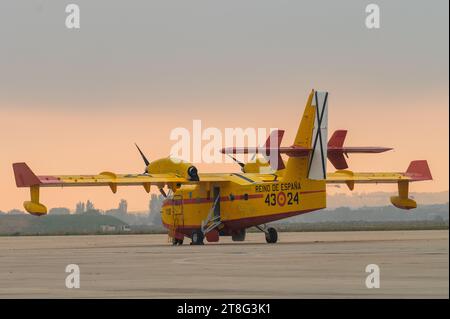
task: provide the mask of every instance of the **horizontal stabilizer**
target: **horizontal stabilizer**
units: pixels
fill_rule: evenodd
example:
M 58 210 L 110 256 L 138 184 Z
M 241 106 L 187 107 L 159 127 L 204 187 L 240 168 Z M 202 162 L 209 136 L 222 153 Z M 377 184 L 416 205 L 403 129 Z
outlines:
M 328 155 L 328 159 L 336 169 L 340 170 L 349 168 L 348 167 L 348 165 L 342 152 L 330 152 L 329 150 Z
M 333 147 L 341 148 L 343 147 L 345 139 L 347 134 L 347 130 L 338 130 L 336 131 L 335 131 L 330 139 L 329 138 L 328 144 L 328 148 L 335 148 Z

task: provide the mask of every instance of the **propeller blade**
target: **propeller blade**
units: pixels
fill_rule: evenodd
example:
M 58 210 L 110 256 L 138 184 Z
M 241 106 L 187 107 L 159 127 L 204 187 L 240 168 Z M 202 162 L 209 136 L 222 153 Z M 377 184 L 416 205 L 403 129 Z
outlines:
M 230 158 L 234 160 L 238 165 L 240 165 L 241 168 L 244 168 L 245 166 L 245 164 L 241 162 L 232 156 L 228 154 L 227 154 Z
M 159 190 L 161 194 L 164 198 L 167 198 L 167 195 L 163 188 L 160 188 Z
M 150 162 L 146 157 L 137 144 L 135 142 L 135 145 L 137 148 L 146 166 L 145 169 L 144 173 L 148 173 L 148 166 L 150 163 Z

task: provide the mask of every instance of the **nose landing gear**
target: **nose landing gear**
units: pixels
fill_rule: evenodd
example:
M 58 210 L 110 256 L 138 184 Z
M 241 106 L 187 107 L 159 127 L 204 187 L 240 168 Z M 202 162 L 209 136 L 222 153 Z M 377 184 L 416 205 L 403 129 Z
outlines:
M 265 235 L 266 241 L 266 242 L 270 244 L 275 243 L 276 243 L 278 239 L 278 235 L 276 229 L 272 227 L 269 227 L 266 231 Z
M 264 224 L 263 227 L 259 226 L 256 226 L 256 228 L 265 233 L 265 238 L 267 243 L 272 244 L 277 242 L 278 240 L 278 234 L 275 228 L 271 227 L 266 228 L 266 227 Z

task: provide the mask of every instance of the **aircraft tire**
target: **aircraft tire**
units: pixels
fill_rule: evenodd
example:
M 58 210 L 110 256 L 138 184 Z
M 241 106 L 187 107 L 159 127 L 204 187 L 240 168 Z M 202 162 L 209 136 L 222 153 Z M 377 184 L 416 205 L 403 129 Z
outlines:
M 194 245 L 202 245 L 204 244 L 203 239 L 204 241 L 204 236 L 202 232 L 199 230 L 195 230 L 192 234 L 192 240 L 191 244 Z
M 269 227 L 267 230 L 266 235 L 265 233 L 266 242 L 270 244 L 275 243 L 276 243 L 278 239 L 278 235 L 276 229 L 272 227 Z
M 245 229 L 241 229 L 238 233 L 233 233 L 232 236 L 232 241 L 244 241 L 246 236 L 246 231 Z
M 172 241 L 172 245 L 174 246 L 178 245 L 182 245 L 183 243 L 183 239 L 179 239 L 173 238 Z

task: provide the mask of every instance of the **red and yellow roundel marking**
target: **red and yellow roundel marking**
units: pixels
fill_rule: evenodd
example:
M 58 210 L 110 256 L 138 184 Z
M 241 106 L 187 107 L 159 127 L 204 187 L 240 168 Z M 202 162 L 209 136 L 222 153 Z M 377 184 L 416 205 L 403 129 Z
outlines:
M 286 196 L 284 192 L 279 192 L 281 193 L 278 193 L 277 197 L 277 201 L 279 206 L 284 206 L 286 203 Z

